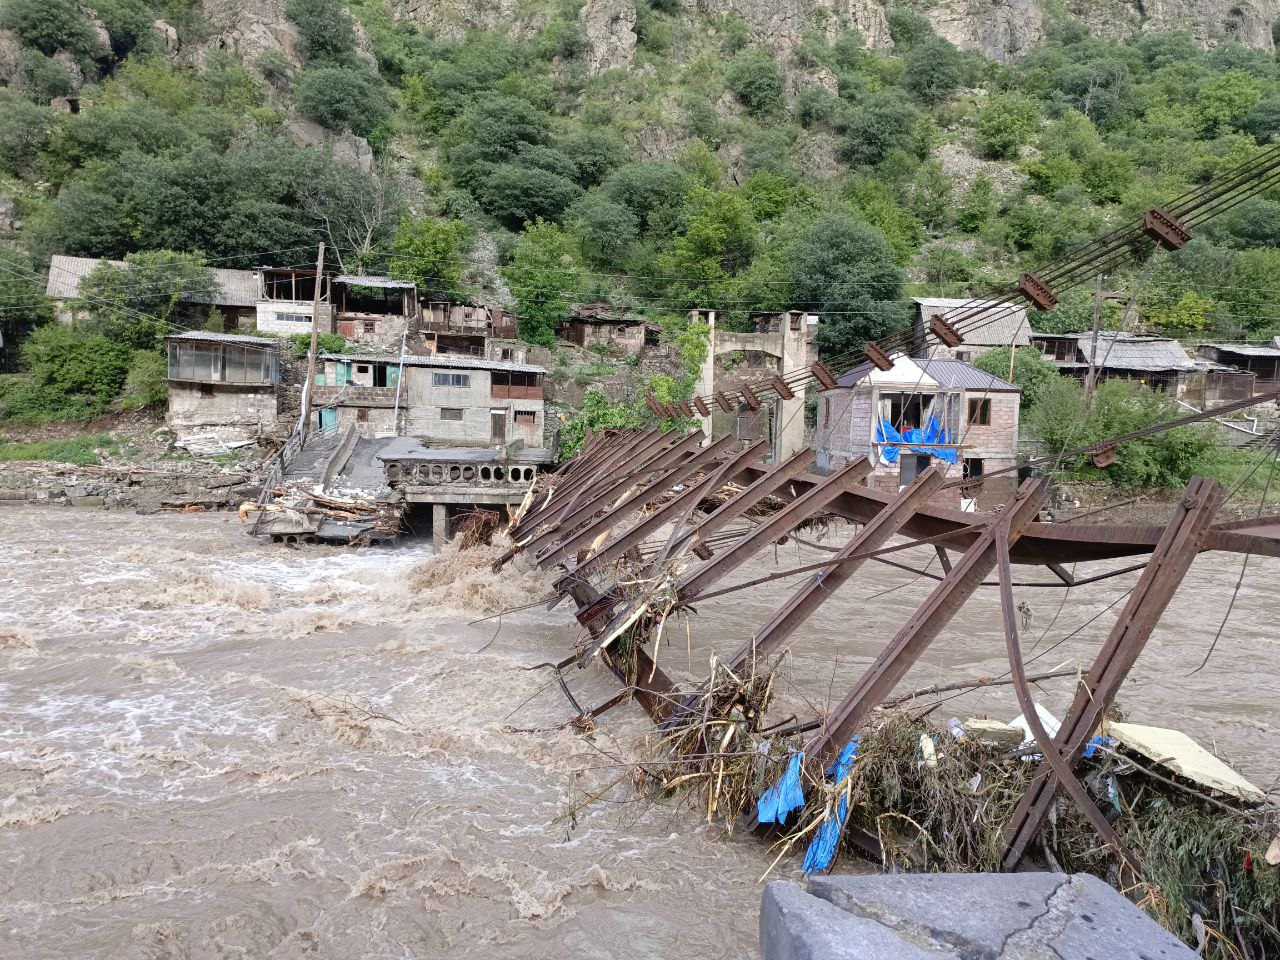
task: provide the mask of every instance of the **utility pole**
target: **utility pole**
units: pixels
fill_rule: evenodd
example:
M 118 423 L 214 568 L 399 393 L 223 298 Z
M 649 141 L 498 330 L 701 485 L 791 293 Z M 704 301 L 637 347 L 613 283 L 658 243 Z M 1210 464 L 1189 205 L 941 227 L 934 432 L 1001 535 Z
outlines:
M 311 394 L 315 378 L 319 328 L 318 330 L 325 257 L 325 244 L 321 242 L 318 249 L 313 305 L 313 312 L 307 376 L 303 391 L 301 433 L 304 440 L 310 432 Z
M 1089 366 L 1085 382 L 1084 401 L 1086 411 L 1090 403 L 1096 386 L 1098 368 L 1097 361 L 1098 340 L 1100 324 L 1103 276 L 1099 274 L 1096 281 Z

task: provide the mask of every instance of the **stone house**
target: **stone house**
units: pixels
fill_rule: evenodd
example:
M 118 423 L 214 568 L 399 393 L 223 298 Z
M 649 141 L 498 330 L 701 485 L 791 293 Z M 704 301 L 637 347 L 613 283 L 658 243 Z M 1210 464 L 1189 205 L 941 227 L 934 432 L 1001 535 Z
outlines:
M 337 275 L 332 280 L 336 333 L 342 335 L 349 345 L 358 345 L 363 349 L 398 352 L 419 311 L 416 285 L 412 282 L 377 276 Z
M 254 271 L 222 268 L 208 268 L 213 288 L 211 295 L 193 294 L 187 298 L 193 322 L 203 323 L 215 306 L 222 315 L 228 329 L 251 325 L 256 313 L 258 278 Z M 55 302 L 55 316 L 60 322 L 69 324 L 76 318 L 71 303 L 79 297 L 81 282 L 103 262 L 123 269 L 128 265 L 123 261 L 56 255 L 51 258 L 45 294 Z
M 930 465 L 937 465 L 948 478 L 972 481 L 961 489 L 963 496 L 976 500 L 985 508 L 1006 501 L 1016 487 L 1016 472 L 983 481 L 984 474 L 1015 465 L 1021 391 L 1016 385 L 953 358 L 913 359 L 896 354 L 892 371 L 884 371 L 867 362 L 840 375 L 837 388 L 819 393 L 815 442 L 818 469 L 828 472 L 864 455 L 875 464 L 867 485 L 890 492 L 897 492 Z
M 181 436 L 211 432 L 223 440 L 253 439 L 275 427 L 279 411 L 278 387 L 280 380 L 279 340 L 268 338 L 194 331 L 167 337 L 169 405 L 167 419 L 172 430 Z
M 315 303 L 317 276 L 315 269 L 263 268 L 257 272 L 258 295 L 255 305 L 257 331 L 284 337 L 296 334 L 310 334 Z M 333 332 L 333 319 L 329 279 L 320 277 L 320 313 L 317 318 L 320 332 L 325 333 Z
M 1227 366 L 1204 356 L 1192 357 L 1177 340 L 1161 336 L 1114 331 L 1100 331 L 1097 340 L 1097 379 L 1099 383 L 1121 379 L 1167 393 L 1179 400 L 1201 408 L 1242 398 L 1253 391 L 1253 374 Z M 1063 333 L 1045 334 L 1032 332 L 1031 345 L 1055 365 L 1061 373 L 1083 381 L 1087 378 L 1093 347 L 1093 333 Z
M 622 355 L 639 355 L 644 351 L 646 328 L 642 320 L 607 304 L 597 303 L 573 307 L 568 318 L 556 329 L 556 336 L 584 348 L 603 347 L 611 353 Z
M 520 362 L 515 355 L 495 355 L 489 348 L 489 339 L 516 341 L 517 335 L 515 316 L 502 310 L 470 302 L 428 301 L 422 304 L 421 316 L 417 326 L 425 341 L 428 353 L 462 355 Z
M 1031 336 L 1025 307 L 980 300 L 943 298 L 914 298 L 913 327 L 914 343 L 927 344 L 927 356 L 931 358 L 948 358 L 971 362 L 990 350 L 1012 345 L 1019 347 L 1028 345 Z M 954 348 L 938 342 L 936 337 L 925 338 L 931 319 L 936 316 L 959 330 L 965 341 Z M 977 311 L 986 311 L 980 317 Z
M 1262 392 L 1280 388 L 1280 336 L 1269 344 L 1203 343 L 1198 345 L 1197 352 L 1202 358 L 1240 372 L 1252 375 L 1251 392 Z
M 344 428 L 354 422 L 365 436 L 400 433 L 435 445 L 480 448 L 505 446 L 519 440 L 525 449 L 544 447 L 545 409 L 543 394 L 544 367 L 451 355 L 432 356 L 379 354 L 323 354 L 324 371 L 314 387 L 313 407 L 316 411 L 316 428 Z

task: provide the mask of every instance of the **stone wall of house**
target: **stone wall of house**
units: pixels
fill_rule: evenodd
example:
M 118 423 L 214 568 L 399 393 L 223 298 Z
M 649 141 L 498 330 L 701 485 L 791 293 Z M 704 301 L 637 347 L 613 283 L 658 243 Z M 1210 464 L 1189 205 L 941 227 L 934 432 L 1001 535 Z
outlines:
M 867 386 L 824 391 L 819 394 L 817 428 L 814 439 L 817 467 L 825 472 L 859 457 L 871 455 L 871 415 L 872 391 Z
M 336 321 L 336 331 L 346 339 L 348 347 L 358 346 L 362 349 L 398 356 L 401 350 L 403 339 L 409 327 L 409 318 L 404 316 L 357 314 L 340 314 Z
M 628 354 L 639 354 L 644 348 L 644 326 L 637 324 L 588 323 L 574 322 L 571 326 L 571 339 L 587 349 L 600 344 L 613 351 Z
M 180 436 L 196 433 L 213 433 L 224 439 L 254 437 L 269 432 L 275 427 L 279 410 L 277 391 L 273 386 L 257 389 L 219 385 L 207 385 L 205 390 L 198 384 L 170 382 L 167 423 Z
M 492 397 L 491 373 L 486 370 L 454 370 L 424 367 L 406 367 L 404 374 L 405 434 L 448 445 L 489 447 L 492 439 L 491 410 L 504 409 L 506 416 L 506 442 L 522 440 L 527 448 L 540 448 L 544 445 L 545 405 L 542 399 L 519 400 Z M 434 373 L 469 373 L 468 387 L 434 386 Z M 462 420 L 442 420 L 441 409 L 457 409 L 462 411 Z M 516 423 L 516 412 L 533 412 L 533 424 Z

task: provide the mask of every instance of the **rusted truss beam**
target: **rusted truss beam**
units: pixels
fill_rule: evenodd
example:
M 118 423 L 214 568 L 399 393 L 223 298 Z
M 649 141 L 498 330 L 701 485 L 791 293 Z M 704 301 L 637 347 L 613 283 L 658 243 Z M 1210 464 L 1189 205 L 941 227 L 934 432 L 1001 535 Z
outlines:
M 568 531 L 565 537 L 537 555 L 539 564 L 545 566 L 569 559 L 573 552 L 586 546 L 605 534 L 656 497 L 685 482 L 700 471 L 708 470 L 731 456 L 739 442 L 733 436 L 726 436 L 682 463 L 659 474 L 655 478 L 615 507 L 573 532 Z
M 771 657 L 803 623 L 807 621 L 831 595 L 848 581 L 866 563 L 866 554 L 886 544 L 926 500 L 940 488 L 943 477 L 934 467 L 922 473 L 838 552 L 832 559 L 832 565 L 817 573 L 799 587 L 762 628 L 737 651 L 730 662 L 730 669 L 737 674 L 753 658 L 759 662 Z
M 831 500 L 855 486 L 870 473 L 872 466 L 866 458 L 860 458 L 823 480 L 803 495 L 793 500 L 785 507 L 755 526 L 723 553 L 707 561 L 684 578 L 677 586 L 677 593 L 682 602 L 691 602 L 723 577 L 744 563 L 758 551 L 787 533 L 799 524 L 822 510 Z
M 664 469 L 671 464 L 692 455 L 701 443 L 701 434 L 682 435 L 673 431 L 659 436 L 664 438 L 663 443 L 638 445 L 633 452 L 624 451 L 622 459 L 610 458 L 603 466 L 588 477 L 574 483 L 566 498 L 552 505 L 535 527 L 528 527 L 532 534 L 519 543 L 527 550 L 539 550 L 567 524 L 575 526 L 609 504 L 627 487 L 643 481 L 647 474 Z M 527 528 L 523 524 L 518 536 Z
M 766 470 L 738 494 L 711 513 L 692 531 L 685 536 L 695 539 L 695 546 L 705 545 L 706 540 L 729 523 L 745 514 L 767 497 L 774 494 L 787 483 L 805 473 L 814 461 L 815 455 L 812 450 L 806 449 L 798 452 L 786 461 Z M 725 480 L 732 480 L 733 476 L 726 476 Z
M 863 351 L 865 359 L 873 364 L 882 371 L 889 371 L 893 369 L 894 364 L 888 354 L 883 348 L 873 341 L 869 341 L 864 344 Z
M 667 450 L 676 444 L 678 437 L 656 431 L 648 431 L 621 437 L 619 443 L 603 445 L 588 458 L 592 461 L 582 469 L 566 473 L 566 478 L 553 478 L 552 496 L 546 504 L 526 516 L 513 532 L 512 537 L 518 542 L 530 532 L 562 513 L 568 504 L 593 488 L 597 481 L 618 472 L 622 464 L 643 463 L 653 449 Z
M 812 364 L 810 369 L 813 376 L 819 383 L 822 390 L 828 390 L 838 388 L 838 381 L 836 376 L 829 366 L 819 361 Z
M 655 466 L 648 474 L 618 481 L 573 514 L 565 517 L 558 528 L 546 531 L 525 546 L 526 552 L 537 553 L 540 564 L 545 565 L 566 558 L 571 552 L 585 545 L 638 509 L 659 492 L 681 483 L 699 470 L 724 458 L 737 441 L 729 436 L 704 449 L 697 449 L 703 435 L 696 433 L 685 437 L 676 448 L 684 448 L 681 459 L 662 467 Z M 610 499 L 620 490 L 617 499 Z M 602 509 L 604 515 L 595 518 Z
M 1023 273 L 1018 279 L 1018 290 L 1030 303 L 1038 309 L 1045 311 L 1053 310 L 1058 303 L 1058 296 L 1038 277 L 1032 273 Z
M 1025 670 L 1017 627 L 1018 614 L 1014 602 L 1009 544 L 1005 537 L 998 537 L 995 542 L 1003 628 L 1015 693 L 1024 717 L 1048 767 L 1098 833 L 1132 869 L 1138 868 L 1138 860 L 1120 838 L 1069 768 L 1040 719 Z
M 579 579 L 593 569 L 620 559 L 665 525 L 684 513 L 689 507 L 711 493 L 726 478 L 739 472 L 744 465 L 758 461 L 767 450 L 768 444 L 761 440 L 710 473 L 698 484 L 691 486 L 668 503 L 651 513 L 630 529 L 618 534 L 584 559 L 552 586 L 558 591 L 566 592 L 573 579 Z
M 1221 488 L 1212 481 L 1201 477 L 1193 478 L 1132 593 L 1079 690 L 1055 740 L 1054 749 L 1067 768 L 1074 766 L 1133 666 L 1194 559 L 1206 543 L 1213 517 L 1225 497 Z M 1060 781 L 1053 770 L 1042 769 L 1016 808 L 1006 831 L 1005 869 L 1015 868 L 1046 817 Z
M 958 330 L 945 320 L 942 314 L 934 313 L 929 320 L 929 330 L 941 343 L 950 348 L 954 348 L 964 343 L 964 338 Z
M 991 520 L 986 529 L 955 564 L 926 601 L 912 616 L 828 718 L 824 730 L 806 746 L 806 755 L 826 762 L 854 735 L 875 707 L 886 699 L 896 686 L 996 565 L 995 539 L 1000 536 L 1014 542 L 1033 520 L 1048 496 L 1049 478 L 1025 481 L 1012 502 Z
M 733 413 L 735 409 L 734 405 L 723 391 L 718 391 L 713 395 L 716 402 L 725 413 Z
M 1146 236 L 1167 250 L 1177 250 L 1186 245 L 1191 239 L 1190 229 L 1178 219 L 1158 208 L 1152 208 L 1144 214 L 1142 230 Z
M 769 381 L 769 385 L 782 400 L 789 400 L 794 399 L 795 394 L 790 385 L 779 376 L 775 376 Z
M 762 402 L 758 395 L 754 392 L 750 386 L 745 384 L 740 387 L 740 392 L 746 405 L 753 411 L 761 408 Z

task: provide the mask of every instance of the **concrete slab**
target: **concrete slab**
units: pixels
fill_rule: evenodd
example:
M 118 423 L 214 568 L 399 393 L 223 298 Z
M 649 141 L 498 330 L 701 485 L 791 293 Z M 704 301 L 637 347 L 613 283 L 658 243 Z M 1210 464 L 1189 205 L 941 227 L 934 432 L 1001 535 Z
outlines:
M 1194 960 L 1197 954 L 1104 882 L 1086 874 L 1025 873 L 1021 874 L 936 874 L 819 877 L 810 879 L 806 890 L 780 881 L 767 887 L 762 905 L 761 940 L 765 960 L 804 960 L 830 957 L 834 960 L 1021 960 Z

